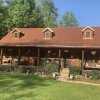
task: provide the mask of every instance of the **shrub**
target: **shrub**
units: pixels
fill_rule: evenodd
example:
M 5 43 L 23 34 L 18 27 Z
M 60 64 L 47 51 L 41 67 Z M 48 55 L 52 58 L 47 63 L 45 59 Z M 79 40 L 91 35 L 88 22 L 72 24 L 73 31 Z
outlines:
M 54 72 L 58 72 L 58 67 L 55 61 L 52 60 L 52 61 L 46 64 L 46 68 L 52 73 Z
M 21 73 L 25 73 L 32 74 L 33 72 L 33 75 L 36 71 L 36 68 L 31 66 L 22 66 L 8 65 L 4 65 L 0 66 L 0 71 L 9 72 Z
M 91 75 L 92 79 L 97 80 L 99 80 L 100 78 L 100 71 L 96 70 L 92 70 L 91 73 Z
M 75 66 L 71 66 L 70 69 L 70 74 L 73 74 L 74 76 L 82 74 L 81 73 L 81 69 L 80 68 Z
M 34 74 L 36 72 L 36 68 L 31 66 L 21 66 L 20 65 L 19 70 L 21 73 Z
M 11 72 L 15 70 L 15 66 L 8 65 L 10 66 L 6 65 L 2 65 L 1 67 L 0 65 L 0 71 Z

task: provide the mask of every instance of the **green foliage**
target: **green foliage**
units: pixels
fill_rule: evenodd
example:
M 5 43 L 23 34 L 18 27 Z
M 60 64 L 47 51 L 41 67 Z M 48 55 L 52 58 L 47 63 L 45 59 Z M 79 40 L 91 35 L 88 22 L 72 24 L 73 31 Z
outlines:
M 91 74 L 92 78 L 92 79 L 96 80 L 100 80 L 100 71 L 98 70 L 92 70 Z
M 58 67 L 56 62 L 52 60 L 51 62 L 50 60 L 50 62 L 46 64 L 46 69 L 47 67 L 49 71 L 53 73 L 54 72 L 58 72 Z
M 35 22 L 36 18 L 36 8 L 34 0 L 9 0 L 8 6 L 9 4 L 8 11 L 8 16 L 9 14 L 8 22 L 11 28 L 12 27 L 35 27 L 36 21 Z
M 3 5 L 3 0 L 0 0 L 0 39 L 7 31 L 6 19 L 7 15 L 6 17 L 7 13 L 7 9 L 6 11 L 7 7 Z
M 0 71 L 3 72 L 8 72 L 21 73 L 34 74 L 36 72 L 36 68 L 29 66 L 19 66 L 19 67 L 15 65 L 8 65 L 10 66 L 6 65 L 2 65 L 1 67 L 0 65 Z
M 38 28 L 43 27 L 54 27 L 56 23 L 57 15 L 57 9 L 56 9 L 52 0 L 38 0 L 40 1 L 34 0 L 0 0 L 0 37 L 4 36 L 4 34 L 11 30 L 15 27 L 20 28 L 25 28 L 40 27 Z
M 56 25 L 56 21 L 58 14 L 57 13 L 57 9 L 54 5 L 53 0 L 39 0 L 38 2 L 37 0 L 38 6 L 40 9 L 40 15 L 42 16 L 44 25 L 42 26 L 45 27 L 55 27 Z
M 23 28 L 40 27 L 52 27 L 59 26 L 63 27 L 61 26 L 67 27 L 65 26 L 71 27 L 78 26 L 78 23 L 72 12 L 66 12 L 64 16 L 63 14 L 62 20 L 59 23 L 59 25 L 57 25 L 57 18 L 58 16 L 57 9 L 54 4 L 53 1 L 54 0 L 0 0 L 0 38 L 6 33 L 12 29 L 12 28 L 17 27 Z
M 74 76 L 82 74 L 81 73 L 81 69 L 78 67 L 74 66 L 70 66 L 70 74 L 73 74 Z
M 77 27 L 78 25 L 78 23 L 73 13 L 68 11 L 69 12 L 67 12 L 63 15 L 61 20 L 58 25 L 60 27 Z
M 7 21 L 8 21 L 10 29 L 12 27 L 52 27 L 56 24 L 55 23 L 57 17 L 57 13 L 56 11 L 57 11 L 54 5 L 52 0 L 41 0 L 36 2 L 33 0 L 9 0 L 8 7 L 8 14 L 9 16 Z

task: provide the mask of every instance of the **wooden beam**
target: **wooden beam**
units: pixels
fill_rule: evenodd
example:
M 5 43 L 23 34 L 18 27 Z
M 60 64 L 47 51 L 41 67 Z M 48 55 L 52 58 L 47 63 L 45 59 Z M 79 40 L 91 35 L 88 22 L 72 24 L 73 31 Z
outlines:
M 22 49 L 18 48 L 18 65 L 20 65 L 20 61 L 21 55 L 21 50 Z
M 83 76 L 84 66 L 84 50 L 82 50 L 82 56 L 81 67 L 82 74 Z
M 47 63 L 48 54 L 48 50 L 46 50 L 45 57 L 45 62 L 44 67 L 46 67 Z
M 0 58 L 2 59 L 0 59 L 1 63 L 0 64 L 2 65 L 3 53 L 3 48 L 1 48 Z
M 39 66 L 40 56 L 40 48 L 38 48 L 37 60 L 37 66 Z
M 58 70 L 60 73 L 61 67 L 61 49 L 59 49 L 59 56 L 58 54 L 59 60 L 59 65 Z

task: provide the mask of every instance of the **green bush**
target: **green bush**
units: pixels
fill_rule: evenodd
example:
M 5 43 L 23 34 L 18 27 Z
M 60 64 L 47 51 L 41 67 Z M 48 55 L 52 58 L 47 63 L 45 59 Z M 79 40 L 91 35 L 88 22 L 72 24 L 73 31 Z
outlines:
M 46 64 L 46 68 L 52 73 L 54 72 L 58 72 L 58 67 L 55 61 L 52 61 Z
M 81 69 L 80 68 L 75 66 L 71 66 L 70 69 L 70 74 L 73 74 L 74 76 L 82 74 L 81 73 Z
M 100 80 L 100 71 L 98 70 L 93 70 L 92 69 L 91 74 L 92 79 L 96 80 Z

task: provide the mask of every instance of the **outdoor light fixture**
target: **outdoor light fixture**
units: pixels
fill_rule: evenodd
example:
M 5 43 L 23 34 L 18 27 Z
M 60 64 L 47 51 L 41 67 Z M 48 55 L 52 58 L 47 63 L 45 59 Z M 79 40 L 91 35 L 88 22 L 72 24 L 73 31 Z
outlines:
M 96 51 L 92 51 L 91 54 L 94 55 L 96 54 Z
M 51 52 L 51 50 L 48 50 L 49 55 Z

